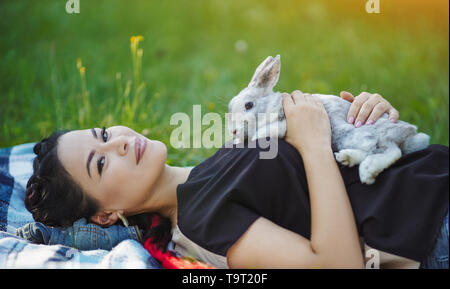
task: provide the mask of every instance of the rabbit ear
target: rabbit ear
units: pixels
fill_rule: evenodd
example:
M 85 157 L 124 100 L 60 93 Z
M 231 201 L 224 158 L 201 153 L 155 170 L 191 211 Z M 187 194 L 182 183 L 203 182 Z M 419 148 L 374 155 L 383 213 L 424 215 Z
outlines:
M 248 86 L 249 87 L 257 87 L 261 88 L 272 89 L 277 83 L 279 78 L 280 70 L 281 66 L 280 55 L 278 55 L 274 58 L 270 56 L 260 64 L 256 70 L 254 75 Z
M 249 87 L 255 85 L 258 77 L 261 74 L 262 70 L 266 68 L 268 64 L 269 64 L 273 61 L 273 57 L 271 56 L 269 56 L 258 66 L 249 84 Z

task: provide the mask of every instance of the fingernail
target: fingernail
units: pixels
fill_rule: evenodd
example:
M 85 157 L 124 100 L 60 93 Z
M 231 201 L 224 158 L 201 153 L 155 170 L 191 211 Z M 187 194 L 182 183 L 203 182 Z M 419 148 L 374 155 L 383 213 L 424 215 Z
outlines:
M 365 123 L 368 125 L 373 125 L 374 121 L 371 119 L 370 119 Z
M 349 117 L 348 119 L 348 123 L 349 123 L 353 124 L 354 120 L 354 117 Z
M 357 128 L 359 128 L 362 124 L 362 122 L 361 121 L 357 121 L 356 125 L 354 126 Z

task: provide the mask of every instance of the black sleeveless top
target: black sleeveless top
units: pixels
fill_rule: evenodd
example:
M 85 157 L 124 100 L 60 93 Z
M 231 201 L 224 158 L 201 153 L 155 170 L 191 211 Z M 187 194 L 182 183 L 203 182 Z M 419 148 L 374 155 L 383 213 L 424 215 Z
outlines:
M 219 255 L 226 256 L 228 250 L 258 217 L 262 216 L 283 227 L 299 234 L 309 240 L 311 231 L 311 218 L 309 194 L 305 172 L 301 156 L 295 148 L 283 140 L 278 141 L 278 153 L 274 159 L 261 159 L 259 153 L 270 149 L 262 149 L 257 142 L 255 148 L 247 144 L 244 148 L 221 148 L 212 156 L 191 170 L 187 181 L 177 187 L 178 209 L 178 227 L 185 236 L 202 248 Z M 448 208 L 449 196 L 449 148 L 441 145 L 431 145 L 427 148 L 404 156 L 378 176 L 374 184 L 370 185 L 362 184 L 359 179 L 358 167 L 351 168 L 339 166 L 354 213 L 359 233 L 370 247 L 389 253 L 415 260 L 420 262 L 431 251 Z

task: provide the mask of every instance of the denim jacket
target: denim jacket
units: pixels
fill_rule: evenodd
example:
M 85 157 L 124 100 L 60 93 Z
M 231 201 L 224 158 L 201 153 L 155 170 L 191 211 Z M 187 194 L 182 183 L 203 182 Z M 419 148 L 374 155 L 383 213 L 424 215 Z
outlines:
M 38 222 L 32 222 L 16 230 L 16 235 L 37 244 L 53 245 L 58 244 L 67 246 L 82 250 L 92 250 L 99 249 L 110 250 L 124 239 L 132 239 L 137 241 L 142 244 L 142 233 L 137 226 L 132 226 L 126 227 L 119 225 L 114 225 L 107 228 L 103 228 L 95 224 L 87 223 L 86 219 L 83 218 L 78 220 L 70 227 L 65 228 L 55 227 L 50 227 Z

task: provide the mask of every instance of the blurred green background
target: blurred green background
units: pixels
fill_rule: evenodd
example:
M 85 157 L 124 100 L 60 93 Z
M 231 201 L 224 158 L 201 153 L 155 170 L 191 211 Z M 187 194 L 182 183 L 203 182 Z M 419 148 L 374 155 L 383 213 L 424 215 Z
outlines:
M 218 149 L 174 149 L 169 143 L 170 133 L 176 127 L 169 125 L 170 116 L 177 111 L 192 115 L 192 104 L 202 104 L 202 115 L 209 112 L 226 113 L 228 101 L 247 85 L 257 65 L 269 55 L 281 54 L 282 70 L 276 90 L 290 92 L 296 89 L 312 93 L 338 94 L 343 89 L 358 95 L 361 91 L 378 92 L 391 102 L 400 112 L 401 119 L 416 124 L 420 130 L 431 135 L 433 143 L 448 145 L 449 107 L 449 0 L 380 0 L 382 14 L 368 14 L 365 10 L 366 0 L 284 0 L 272 1 L 250 0 L 166 0 L 162 1 L 96 0 L 81 0 L 81 13 L 68 15 L 65 10 L 66 0 L 1 0 L 0 5 L 0 147 L 38 141 L 57 129 L 80 129 L 116 125 L 125 125 L 151 138 L 163 141 L 168 147 L 168 163 L 178 165 L 195 165 Z M 141 34 L 145 39 L 139 43 L 143 59 L 130 51 L 130 38 Z

